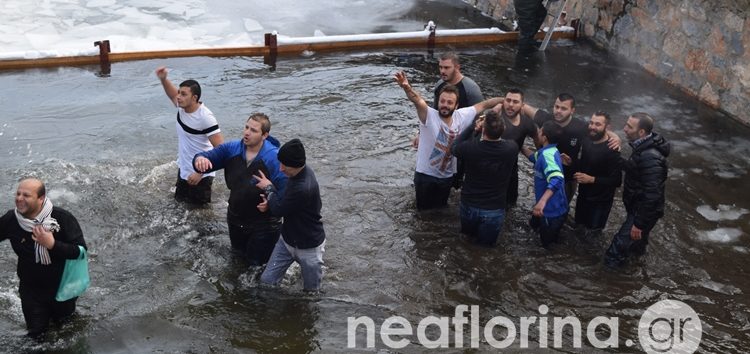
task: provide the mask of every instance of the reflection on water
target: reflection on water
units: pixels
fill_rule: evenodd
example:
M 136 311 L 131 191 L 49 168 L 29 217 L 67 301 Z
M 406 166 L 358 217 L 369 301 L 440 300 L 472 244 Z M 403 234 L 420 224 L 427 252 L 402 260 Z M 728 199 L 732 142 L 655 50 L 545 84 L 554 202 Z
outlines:
M 5 170 L 0 179 L 0 208 L 10 209 L 17 178 L 30 172 L 46 180 L 55 203 L 75 212 L 91 247 L 92 286 L 79 302 L 79 317 L 39 345 L 25 342 L 15 274 L 15 257 L 7 242 L 0 244 L 0 304 L 0 345 L 10 352 L 47 349 L 65 352 L 226 352 L 250 350 L 260 352 L 347 352 L 346 317 L 368 315 L 379 325 L 385 318 L 399 314 L 415 325 L 424 316 L 453 316 L 455 305 L 479 305 L 481 322 L 500 315 L 514 319 L 538 314 L 539 305 L 549 305 L 549 316 L 577 316 L 585 323 L 598 316 L 620 316 L 619 353 L 628 339 L 637 341 L 637 322 L 643 310 L 660 299 L 674 298 L 691 305 L 702 318 L 704 352 L 742 352 L 748 343 L 748 244 L 750 196 L 745 183 L 750 167 L 750 132 L 638 70 L 582 43 L 527 57 L 516 57 L 513 47 L 499 46 L 465 51 L 463 72 L 477 81 L 487 95 L 497 95 L 512 87 L 524 88 L 528 103 L 548 108 L 559 91 L 569 91 L 578 97 L 577 113 L 584 118 L 599 109 L 610 111 L 619 130 L 629 112 L 645 110 L 657 117 L 659 131 L 673 142 L 666 217 L 654 229 L 649 253 L 619 273 L 604 270 L 600 257 L 625 214 L 618 196 L 608 227 L 601 238 L 587 239 L 570 227 L 563 228 L 563 243 L 552 252 L 545 251 L 526 224 L 533 200 L 530 164 L 521 162 L 521 195 L 518 205 L 509 211 L 504 234 L 496 249 L 477 248 L 458 235 L 457 195 L 452 195 L 450 208 L 422 214 L 415 213 L 411 180 L 416 156 L 408 141 L 417 129 L 412 106 L 390 78 L 396 69 L 406 70 L 414 86 L 427 97 L 437 77 L 436 60 L 422 51 L 342 54 L 282 59 L 273 73 L 256 58 L 211 59 L 197 58 L 115 64 L 110 78 L 95 77 L 95 68 L 66 68 L 1 74 L 0 152 Z M 256 110 L 268 113 L 274 123 L 271 134 L 282 140 L 301 137 L 320 181 L 328 243 L 323 294 L 303 296 L 297 268 L 288 275 L 280 290 L 259 288 L 247 267 L 231 253 L 225 221 L 228 192 L 219 174 L 211 206 L 194 210 L 172 200 L 176 144 L 172 111 L 152 71 L 163 63 L 172 68 L 171 78 L 196 78 L 204 87 L 203 101 L 214 111 L 227 138 L 239 138 L 245 117 Z M 425 352 L 414 339 L 404 352 Z M 484 341 L 479 350 L 490 349 Z

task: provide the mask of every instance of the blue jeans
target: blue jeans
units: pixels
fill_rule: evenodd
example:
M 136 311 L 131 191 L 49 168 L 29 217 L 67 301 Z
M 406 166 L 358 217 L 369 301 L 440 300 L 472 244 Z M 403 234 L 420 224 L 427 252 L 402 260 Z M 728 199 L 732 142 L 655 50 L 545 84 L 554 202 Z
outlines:
M 282 235 L 277 242 L 265 269 L 260 278 L 260 282 L 264 284 L 277 285 L 281 282 L 287 270 L 295 260 L 300 265 L 303 279 L 304 290 L 309 291 L 317 291 L 320 287 L 322 276 L 323 257 L 325 241 L 320 245 L 316 247 L 305 249 L 301 249 L 295 248 L 285 242 Z
M 461 233 L 466 234 L 480 245 L 490 247 L 494 246 L 501 233 L 505 215 L 505 209 L 498 209 L 492 210 L 476 208 L 468 206 L 461 202 L 460 207 Z
M 615 268 L 623 266 L 631 254 L 639 255 L 645 253 L 648 242 L 649 234 L 655 225 L 651 225 L 643 228 L 642 231 L 641 239 L 636 241 L 632 240 L 630 234 L 635 218 L 635 214 L 628 213 L 625 221 L 619 230 L 614 236 L 610 245 L 605 254 L 605 264 L 610 267 Z

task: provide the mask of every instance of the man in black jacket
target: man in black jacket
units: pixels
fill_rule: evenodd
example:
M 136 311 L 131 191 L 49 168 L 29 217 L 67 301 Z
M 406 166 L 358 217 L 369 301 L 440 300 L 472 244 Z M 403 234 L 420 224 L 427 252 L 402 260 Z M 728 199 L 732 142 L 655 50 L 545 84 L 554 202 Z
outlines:
M 645 252 L 650 232 L 664 213 L 665 193 L 665 186 L 668 171 L 667 158 L 671 150 L 670 145 L 662 136 L 652 131 L 654 124 L 653 118 L 647 114 L 639 112 L 631 115 L 628 119 L 624 128 L 625 134 L 632 148 L 631 156 L 627 161 L 623 161 L 623 169 L 625 173 L 624 185 L 622 198 L 627 212 L 627 217 L 621 228 L 615 235 L 605 255 L 605 263 L 611 267 L 618 267 L 624 264 L 630 253 L 641 254 Z
M 281 172 L 287 176 L 288 180 L 285 190 L 280 194 L 270 180 L 259 170 L 257 187 L 265 190 L 264 201 L 257 206 L 261 212 L 269 212 L 276 217 L 283 217 L 281 236 L 276 244 L 266 267 L 260 278 L 260 283 L 276 285 L 281 281 L 289 266 L 296 261 L 301 267 L 304 289 L 308 291 L 319 291 L 322 275 L 323 256 L 325 243 L 325 234 L 320 214 L 322 205 L 318 183 L 311 168 L 306 166 L 304 146 L 299 139 L 292 139 L 281 147 L 278 152 Z
M 77 297 L 61 302 L 55 300 L 67 259 L 78 259 L 80 251 L 78 245 L 87 248 L 79 225 L 75 217 L 64 209 L 54 206 L 46 196 L 46 188 L 41 180 L 34 178 L 24 178 L 19 183 L 16 193 L 14 210 L 10 210 L 0 218 L 0 242 L 9 238 L 12 248 L 18 257 L 17 270 L 21 305 L 29 336 L 38 336 L 47 330 L 50 320 L 61 321 L 73 314 L 75 310 Z

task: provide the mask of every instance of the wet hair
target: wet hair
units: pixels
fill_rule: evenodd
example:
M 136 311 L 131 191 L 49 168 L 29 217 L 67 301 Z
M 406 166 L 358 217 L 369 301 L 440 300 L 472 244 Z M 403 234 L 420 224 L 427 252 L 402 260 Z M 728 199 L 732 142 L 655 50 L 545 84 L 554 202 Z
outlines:
M 443 86 L 443 87 L 440 91 L 439 95 L 437 96 L 439 97 L 444 93 L 451 93 L 455 94 L 456 98 L 456 103 L 458 103 L 460 98 L 460 94 L 459 90 L 456 86 L 449 84 L 447 84 Z
M 249 117 L 246 122 L 252 120 L 260 123 L 261 125 L 261 130 L 262 134 L 265 134 L 270 132 L 271 124 L 269 117 L 265 114 L 264 113 L 256 112 L 257 113 L 252 113 Z
M 197 96 L 197 101 L 200 101 L 201 93 L 201 88 L 198 82 L 194 80 L 190 79 L 191 80 L 186 80 L 181 83 L 180 83 L 179 87 L 188 87 L 191 91 L 193 95 Z
M 654 120 L 649 114 L 642 112 L 638 112 L 630 115 L 632 117 L 638 120 L 638 129 L 643 129 L 647 135 L 652 132 L 654 124 Z
M 483 112 L 484 120 L 483 133 L 489 138 L 495 140 L 500 138 L 504 132 L 505 128 L 505 124 L 504 120 L 498 113 L 491 109 L 488 109 Z
M 606 118 L 605 119 L 605 124 L 610 124 L 611 118 L 609 114 L 609 113 L 599 110 L 601 111 L 596 111 L 594 114 L 594 116 L 598 116 Z
M 512 88 L 508 90 L 506 94 L 507 96 L 507 93 L 515 94 L 519 94 L 521 97 L 521 101 L 524 101 L 524 92 L 520 89 L 516 88 Z
M 544 123 L 541 128 L 542 133 L 547 139 L 548 143 L 555 144 L 559 143 L 560 138 L 563 132 L 563 127 L 551 120 Z
M 571 108 L 574 108 L 575 106 L 575 99 L 571 94 L 565 93 L 560 93 L 557 97 L 558 100 L 562 102 L 569 101 L 571 101 Z
M 439 59 L 442 61 L 447 60 L 451 60 L 454 65 L 460 65 L 460 60 L 459 55 L 452 51 L 449 52 L 446 52 L 441 55 Z
M 46 187 L 45 185 L 39 178 L 27 176 L 28 177 L 23 177 L 19 180 L 19 184 L 27 180 L 31 180 L 38 181 L 40 185 L 38 189 L 37 190 L 37 197 L 42 197 L 46 195 Z

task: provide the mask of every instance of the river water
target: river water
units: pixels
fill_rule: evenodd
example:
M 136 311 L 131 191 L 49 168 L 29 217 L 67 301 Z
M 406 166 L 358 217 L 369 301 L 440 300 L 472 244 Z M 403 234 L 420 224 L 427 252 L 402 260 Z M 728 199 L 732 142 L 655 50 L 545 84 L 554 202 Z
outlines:
M 539 305 L 549 306 L 549 317 L 577 316 L 584 325 L 598 316 L 619 317 L 618 348 L 596 349 L 584 340 L 584 351 L 637 352 L 642 348 L 625 346 L 628 341 L 638 342 L 638 320 L 645 309 L 661 299 L 677 299 L 690 305 L 703 321 L 702 352 L 743 352 L 750 342 L 748 259 L 750 193 L 746 187 L 750 162 L 750 130 L 709 109 L 626 62 L 581 42 L 524 57 L 511 44 L 463 49 L 464 73 L 479 83 L 487 97 L 497 95 L 514 86 L 526 90 L 528 103 L 550 109 L 556 93 L 567 90 L 578 97 L 578 115 L 585 118 L 600 108 L 611 113 L 619 133 L 628 113 L 645 110 L 657 118 L 657 130 L 672 142 L 666 214 L 653 231 L 648 253 L 618 273 L 606 270 L 601 261 L 604 250 L 625 214 L 618 196 L 604 237 L 588 241 L 566 226 L 562 245 L 551 252 L 544 250 L 526 224 L 533 201 L 531 165 L 522 160 L 520 204 L 509 211 L 502 239 L 496 249 L 477 248 L 459 237 L 457 195 L 452 195 L 449 209 L 416 214 L 412 181 L 415 153 L 408 141 L 418 128 L 414 108 L 391 78 L 395 70 L 405 70 L 416 87 L 427 97 L 437 77 L 437 59 L 425 50 L 336 53 L 281 58 L 273 72 L 258 58 L 192 58 L 115 63 L 109 77 L 97 76 L 98 67 L 42 69 L 0 73 L 0 154 L 4 172 L 0 176 L 0 209 L 11 209 L 17 178 L 32 174 L 46 180 L 51 200 L 77 215 L 90 248 L 92 285 L 79 301 L 78 317 L 38 344 L 26 341 L 15 272 L 16 258 L 7 241 L 0 245 L 0 352 L 45 351 L 63 353 L 228 352 L 291 353 L 389 350 L 377 333 L 374 349 L 367 349 L 363 327 L 357 332 L 356 348 L 347 348 L 347 317 L 371 316 L 377 327 L 390 316 L 403 316 L 416 328 L 424 316 L 453 316 L 456 305 L 478 306 L 482 325 L 495 316 L 509 317 L 540 316 Z M 214 185 L 213 203 L 207 208 L 191 208 L 173 200 L 176 146 L 174 112 L 152 71 L 159 65 L 169 65 L 173 81 L 194 77 L 203 85 L 203 100 L 215 113 L 227 139 L 239 138 L 245 118 L 253 111 L 267 112 L 273 121 L 272 135 L 283 141 L 299 136 L 306 145 L 309 165 L 315 170 L 321 187 L 324 223 L 328 237 L 323 292 L 317 296 L 302 294 L 299 268 L 292 267 L 280 289 L 260 289 L 243 262 L 231 254 L 225 219 L 228 194 L 220 172 Z M 405 21 L 421 22 L 441 16 L 452 18 L 454 28 L 482 26 L 489 22 L 458 2 L 419 2 L 400 17 Z M 402 352 L 431 352 L 413 335 Z M 538 350 L 539 330 L 529 332 L 531 350 Z M 471 353 L 494 350 L 485 340 Z M 563 352 L 575 352 L 568 332 Z M 518 339 L 508 350 L 522 351 Z M 450 352 L 460 352 L 452 338 Z M 469 347 L 468 326 L 463 345 Z M 431 327 L 431 339 L 440 333 Z

